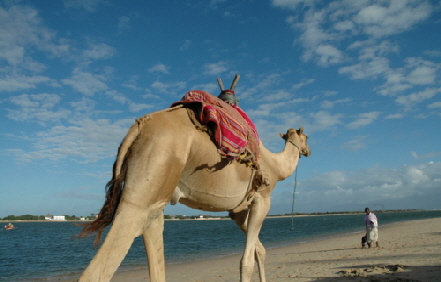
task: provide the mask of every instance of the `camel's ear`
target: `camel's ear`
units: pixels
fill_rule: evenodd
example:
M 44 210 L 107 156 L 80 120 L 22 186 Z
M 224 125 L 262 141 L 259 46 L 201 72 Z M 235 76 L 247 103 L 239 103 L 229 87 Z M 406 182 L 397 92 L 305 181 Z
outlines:
M 287 136 L 284 134 L 283 133 L 279 133 L 280 137 L 285 140 L 286 140 Z
M 299 129 L 299 133 L 302 134 L 303 134 L 303 127 L 300 127 Z

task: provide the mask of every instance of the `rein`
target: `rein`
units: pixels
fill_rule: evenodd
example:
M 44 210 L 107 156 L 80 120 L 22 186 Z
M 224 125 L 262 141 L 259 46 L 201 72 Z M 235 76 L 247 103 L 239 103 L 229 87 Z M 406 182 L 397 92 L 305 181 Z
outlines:
M 292 226 L 290 230 L 291 231 L 295 230 L 294 229 L 294 212 L 295 196 L 297 184 L 297 173 L 298 163 L 295 172 L 295 181 L 293 190 L 292 207 L 292 213 L 291 211 L 292 219 Z M 299 150 L 299 158 L 301 158 L 301 151 L 300 147 L 290 140 L 287 142 L 289 142 Z
M 292 226 L 290 230 L 291 231 L 295 230 L 294 229 L 294 210 L 295 196 L 297 184 L 297 167 L 295 171 L 296 172 L 295 175 L 295 181 L 293 190 L 292 207 L 292 214 L 291 212 L 292 218 Z

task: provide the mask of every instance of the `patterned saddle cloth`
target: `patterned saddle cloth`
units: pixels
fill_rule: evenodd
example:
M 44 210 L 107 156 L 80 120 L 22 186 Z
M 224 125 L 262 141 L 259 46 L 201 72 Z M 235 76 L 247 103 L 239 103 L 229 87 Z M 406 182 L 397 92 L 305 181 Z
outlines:
M 251 164 L 257 164 L 259 157 L 259 146 L 260 140 L 254 124 L 245 112 L 238 107 L 226 103 L 217 97 L 207 92 L 198 90 L 187 92 L 179 102 L 173 103 L 171 107 L 182 104 L 185 105 L 196 103 L 200 105 L 196 113 L 199 120 L 203 125 L 207 125 L 211 122 L 215 124 L 214 137 L 218 151 L 222 155 L 231 159 L 244 159 Z

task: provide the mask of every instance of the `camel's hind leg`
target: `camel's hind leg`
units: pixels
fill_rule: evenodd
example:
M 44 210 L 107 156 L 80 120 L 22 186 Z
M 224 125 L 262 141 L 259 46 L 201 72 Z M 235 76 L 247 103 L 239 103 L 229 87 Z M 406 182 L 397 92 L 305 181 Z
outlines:
M 163 217 L 162 211 L 164 207 L 170 200 L 177 184 L 184 164 L 175 161 L 172 165 L 164 165 L 168 163 L 162 158 L 150 152 L 151 158 L 142 158 L 142 153 L 136 153 L 140 159 L 130 160 L 126 182 L 117 212 L 111 228 L 103 244 L 81 277 L 79 281 L 102 282 L 109 281 L 126 255 L 134 240 L 134 238 L 143 234 L 146 236 L 153 234 L 156 239 L 163 234 L 153 231 L 163 222 L 158 218 Z M 163 271 L 164 267 L 158 266 L 153 262 L 150 269 L 154 269 L 153 276 L 160 277 L 165 277 Z M 159 261 L 163 260 L 162 256 L 153 251 L 153 260 Z M 147 245 L 147 251 L 150 251 L 150 243 L 148 238 Z M 165 281 L 164 278 L 158 278 L 158 281 Z M 140 161 L 143 159 L 147 159 L 147 161 Z
M 99 282 L 110 281 L 113 275 L 126 255 L 133 242 L 135 237 L 141 235 L 143 227 L 148 218 L 148 210 L 142 210 L 128 203 L 122 202 L 120 205 L 112 226 L 103 244 L 82 275 L 79 280 L 79 282 Z
M 255 249 L 255 259 L 257 263 L 258 267 L 260 280 L 261 282 L 265 282 L 266 278 L 264 266 L 266 251 L 263 245 L 260 241 L 258 237 L 257 239 Z M 244 210 L 238 213 L 230 213 L 230 216 L 236 223 L 245 234 L 246 236 L 247 232 L 247 226 L 249 210 Z
M 152 220 L 151 225 L 144 231 L 143 235 L 143 239 L 145 247 L 147 254 L 149 269 L 150 279 L 151 282 L 165 282 L 165 270 L 164 247 L 163 239 L 164 221 L 164 216 L 163 209 L 156 211 L 150 216 Z

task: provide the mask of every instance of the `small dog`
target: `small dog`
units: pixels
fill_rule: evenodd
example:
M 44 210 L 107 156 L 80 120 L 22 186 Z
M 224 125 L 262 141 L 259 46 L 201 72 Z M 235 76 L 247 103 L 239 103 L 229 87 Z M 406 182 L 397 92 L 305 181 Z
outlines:
M 362 249 L 366 248 L 367 244 L 367 240 L 366 236 L 363 236 L 361 239 Z

